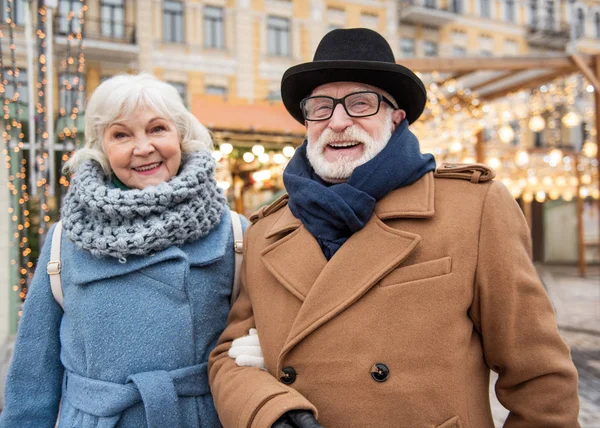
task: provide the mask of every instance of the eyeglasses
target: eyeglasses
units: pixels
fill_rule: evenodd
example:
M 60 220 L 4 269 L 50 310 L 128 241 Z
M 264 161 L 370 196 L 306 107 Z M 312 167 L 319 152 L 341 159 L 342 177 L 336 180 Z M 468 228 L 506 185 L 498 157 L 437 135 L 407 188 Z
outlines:
M 320 121 L 327 120 L 331 118 L 337 104 L 342 104 L 348 116 L 356 118 L 372 116 L 378 113 L 382 101 L 386 103 L 395 110 L 396 108 L 390 100 L 378 93 L 370 91 L 361 91 L 359 92 L 351 93 L 341 98 L 335 98 L 327 96 L 316 96 L 308 97 L 302 100 L 300 105 L 305 119 L 309 121 Z

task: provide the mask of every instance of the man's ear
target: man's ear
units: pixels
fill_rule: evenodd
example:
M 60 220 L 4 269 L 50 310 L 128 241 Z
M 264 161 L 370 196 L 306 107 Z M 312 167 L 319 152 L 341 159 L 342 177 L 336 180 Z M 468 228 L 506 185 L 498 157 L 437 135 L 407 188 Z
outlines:
M 393 130 L 395 130 L 398 126 L 406 117 L 406 113 L 404 110 L 400 109 L 394 109 L 392 113 Z

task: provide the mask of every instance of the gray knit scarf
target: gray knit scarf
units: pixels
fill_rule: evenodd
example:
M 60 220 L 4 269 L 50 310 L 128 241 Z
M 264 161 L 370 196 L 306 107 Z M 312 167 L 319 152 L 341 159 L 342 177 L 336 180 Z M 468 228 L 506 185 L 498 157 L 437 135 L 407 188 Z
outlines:
M 110 185 L 110 180 L 96 161 L 88 161 L 81 166 L 73 178 L 62 207 L 62 221 L 67 237 L 80 248 L 89 251 L 96 256 L 112 256 L 124 263 L 129 255 L 145 255 L 178 245 L 194 241 L 208 234 L 219 222 L 226 205 L 226 201 L 214 178 L 215 164 L 210 152 L 202 151 L 185 156 L 182 167 L 178 175 L 166 182 L 142 189 L 121 190 Z

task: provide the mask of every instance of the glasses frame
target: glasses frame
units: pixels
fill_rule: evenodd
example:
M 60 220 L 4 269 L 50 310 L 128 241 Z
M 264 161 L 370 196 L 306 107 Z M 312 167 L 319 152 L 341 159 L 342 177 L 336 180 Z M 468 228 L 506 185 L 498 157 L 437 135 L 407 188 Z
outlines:
M 394 110 L 398 109 L 391 101 L 381 94 L 374 91 L 359 91 L 348 94 L 341 98 L 336 98 L 324 95 L 310 96 L 303 99 L 300 104 L 301 110 L 304 118 L 308 121 L 322 121 L 331 119 L 338 104 L 342 105 L 347 115 L 353 118 L 361 118 L 373 116 L 379 112 L 381 103 L 382 101 L 389 105 Z M 345 102 L 346 98 L 359 94 L 365 94 L 363 93 L 375 94 L 378 98 L 377 108 L 374 113 L 366 115 L 359 115 L 351 114 L 348 110 Z M 326 98 L 333 101 L 333 106 L 331 110 L 331 113 L 328 117 L 319 119 L 307 119 L 305 112 L 305 105 L 310 99 L 314 99 L 317 98 Z

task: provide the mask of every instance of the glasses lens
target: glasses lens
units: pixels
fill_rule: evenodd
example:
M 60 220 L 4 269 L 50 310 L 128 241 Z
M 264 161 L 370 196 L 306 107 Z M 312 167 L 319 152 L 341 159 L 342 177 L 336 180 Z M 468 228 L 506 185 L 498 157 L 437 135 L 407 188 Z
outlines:
M 333 99 L 326 97 L 320 97 L 318 96 L 305 99 L 303 108 L 304 112 L 305 119 L 310 120 L 322 120 L 326 119 L 330 117 L 333 109 Z
M 362 93 L 357 93 L 349 95 L 345 100 L 345 105 L 350 115 L 358 117 L 371 115 L 377 112 L 379 104 L 379 99 L 377 94 L 373 92 L 364 92 Z

